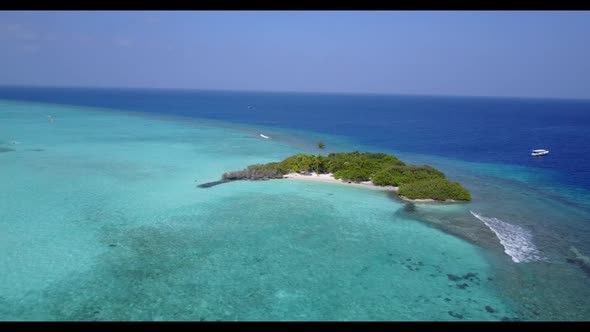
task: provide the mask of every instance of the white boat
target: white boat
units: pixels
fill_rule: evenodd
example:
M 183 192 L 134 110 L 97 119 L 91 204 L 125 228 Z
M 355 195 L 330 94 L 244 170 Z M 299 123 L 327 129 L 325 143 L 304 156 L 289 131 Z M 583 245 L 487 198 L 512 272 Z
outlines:
M 267 139 L 271 138 L 263 134 L 260 134 L 260 137 Z
M 542 149 L 535 149 L 534 151 L 533 149 L 531 155 L 534 156 L 539 156 L 546 155 L 550 152 L 548 150 Z

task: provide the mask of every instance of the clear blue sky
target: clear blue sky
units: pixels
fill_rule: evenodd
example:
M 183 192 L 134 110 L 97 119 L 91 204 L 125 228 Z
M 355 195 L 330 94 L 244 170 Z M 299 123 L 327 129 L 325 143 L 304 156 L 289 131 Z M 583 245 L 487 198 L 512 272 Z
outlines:
M 488 12 L 334 11 L 269 11 L 163 12 L 149 11 L 127 12 L 0 12 L 0 85 L 96 86 L 281 91 L 341 92 L 410 94 L 590 98 L 590 12 L 512 12 L 508 11 Z

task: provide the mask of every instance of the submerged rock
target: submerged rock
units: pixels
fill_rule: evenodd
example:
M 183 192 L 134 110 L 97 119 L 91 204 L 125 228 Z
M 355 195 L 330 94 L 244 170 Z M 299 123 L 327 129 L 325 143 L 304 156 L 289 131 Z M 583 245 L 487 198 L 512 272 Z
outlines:
M 15 151 L 15 149 L 0 147 L 0 153 L 6 152 L 10 152 Z
M 452 311 L 448 311 L 448 314 L 453 317 L 461 319 L 463 319 L 463 315 L 458 313 L 456 313 Z
M 461 277 L 453 274 L 447 274 L 448 279 L 452 281 L 458 281 L 462 279 Z
M 414 203 L 407 203 L 406 205 L 405 203 L 404 210 L 406 212 L 414 212 L 416 211 L 416 207 Z
M 221 184 L 226 183 L 231 181 L 232 180 L 228 180 L 222 179 L 224 180 L 221 180 L 205 183 L 198 185 L 197 186 L 197 187 L 202 188 L 208 188 Z
M 477 274 L 475 273 L 470 272 L 466 274 L 461 278 L 466 279 L 470 279 L 477 278 Z

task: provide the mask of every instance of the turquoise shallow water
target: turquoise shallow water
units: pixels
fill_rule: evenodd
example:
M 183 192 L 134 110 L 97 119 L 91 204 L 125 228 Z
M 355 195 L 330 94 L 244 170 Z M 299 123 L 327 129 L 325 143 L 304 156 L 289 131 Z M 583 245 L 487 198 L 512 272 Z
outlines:
M 196 188 L 195 184 L 217 180 L 222 173 L 254 163 L 270 161 L 310 149 L 318 136 L 283 131 L 279 139 L 264 140 L 257 137 L 260 128 L 171 118 L 166 121 L 136 115 L 43 104 L 1 102 L 0 107 L 0 146 L 7 150 L 0 154 L 0 235 L 0 320 L 496 320 L 519 317 L 518 303 L 502 289 L 497 260 L 504 262 L 507 255 L 433 226 L 421 215 L 464 215 L 465 207 L 423 207 L 413 214 L 404 212 L 404 205 L 383 192 L 336 185 L 279 180 L 262 182 L 236 182 L 205 189 Z M 328 145 L 334 148 L 350 144 L 337 137 L 328 138 Z M 46 119 L 49 113 L 56 119 L 52 124 Z

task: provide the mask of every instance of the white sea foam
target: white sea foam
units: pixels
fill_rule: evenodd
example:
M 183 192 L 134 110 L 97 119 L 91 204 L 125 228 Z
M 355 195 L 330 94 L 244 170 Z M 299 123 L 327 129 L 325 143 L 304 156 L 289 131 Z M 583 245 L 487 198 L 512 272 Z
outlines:
M 508 223 L 493 217 L 484 217 L 472 211 L 470 211 L 472 215 L 481 221 L 495 233 L 504 248 L 504 252 L 511 257 L 513 261 L 517 263 L 534 261 L 542 259 L 542 255 L 532 241 L 532 236 L 531 232 L 519 226 Z

